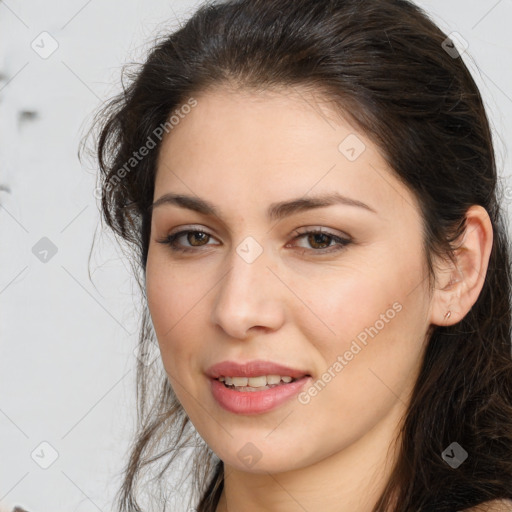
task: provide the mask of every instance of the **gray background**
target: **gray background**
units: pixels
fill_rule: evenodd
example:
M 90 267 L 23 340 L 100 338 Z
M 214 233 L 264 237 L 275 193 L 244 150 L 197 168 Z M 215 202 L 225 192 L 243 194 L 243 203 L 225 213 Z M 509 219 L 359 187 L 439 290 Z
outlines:
M 135 419 L 135 363 L 137 290 L 128 265 L 108 234 L 99 238 L 91 258 L 91 280 L 88 274 L 88 258 L 99 217 L 95 195 L 95 169 L 77 160 L 78 145 L 100 103 L 118 91 L 122 63 L 142 60 L 155 34 L 178 27 L 200 2 L 167 0 L 126 1 L 74 0 L 66 2 L 0 1 L 0 226 L 2 232 L 0 247 L 0 504 L 9 510 L 17 503 L 31 511 L 110 511 Z M 495 132 L 499 169 L 507 195 L 507 210 L 512 191 L 508 186 L 512 163 L 508 151 L 512 132 L 511 0 L 429 0 L 420 2 L 447 33 L 458 31 L 470 45 L 464 57 L 481 88 Z M 49 55 L 53 44 L 59 46 Z

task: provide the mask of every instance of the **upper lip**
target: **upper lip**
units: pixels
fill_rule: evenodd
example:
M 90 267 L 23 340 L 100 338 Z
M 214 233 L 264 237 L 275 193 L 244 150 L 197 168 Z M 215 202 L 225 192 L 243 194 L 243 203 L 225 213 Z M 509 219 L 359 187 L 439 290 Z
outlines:
M 289 376 L 293 378 L 300 378 L 310 373 L 299 369 L 294 369 L 280 364 L 262 360 L 253 360 L 245 363 L 239 363 L 235 361 L 223 361 L 212 366 L 207 369 L 206 374 L 210 377 L 216 379 L 221 376 L 240 377 L 254 377 L 266 375 L 272 375 Z

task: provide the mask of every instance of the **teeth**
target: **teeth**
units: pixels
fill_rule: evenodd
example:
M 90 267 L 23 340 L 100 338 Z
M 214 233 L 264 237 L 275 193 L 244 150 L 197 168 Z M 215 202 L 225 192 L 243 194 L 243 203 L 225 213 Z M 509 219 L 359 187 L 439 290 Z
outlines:
M 291 376 L 268 375 L 266 376 L 261 376 L 246 378 L 248 377 L 227 377 L 221 376 L 218 380 L 225 383 L 227 385 L 232 385 L 236 387 L 246 387 L 246 386 L 258 388 L 260 387 L 264 387 L 268 385 L 278 385 L 282 381 L 287 384 L 293 380 Z
M 238 386 L 247 386 L 248 382 L 248 378 L 244 377 L 227 377 L 226 380 L 226 384 Z

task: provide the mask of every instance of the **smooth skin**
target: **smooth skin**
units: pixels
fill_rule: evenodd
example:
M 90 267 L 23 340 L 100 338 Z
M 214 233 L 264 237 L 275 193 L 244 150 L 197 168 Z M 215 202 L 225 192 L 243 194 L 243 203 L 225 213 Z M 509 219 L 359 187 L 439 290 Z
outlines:
M 368 137 L 338 115 L 319 96 L 297 88 L 256 93 L 219 87 L 195 96 L 197 104 L 161 142 L 153 200 L 167 193 L 190 195 L 213 203 L 221 216 L 206 215 L 169 203 L 154 208 L 146 273 L 147 300 L 166 372 L 177 397 L 200 435 L 225 464 L 225 486 L 217 512 L 243 512 L 321 510 L 325 512 L 369 512 L 383 490 L 395 456 L 393 442 L 421 364 L 431 325 L 454 325 L 465 316 L 476 301 L 484 284 L 492 243 L 492 226 L 486 210 L 476 205 L 467 211 L 467 228 L 456 266 L 438 261 L 438 280 L 434 294 L 428 294 L 419 205 L 408 189 L 396 179 L 381 153 Z M 273 410 L 259 415 L 240 415 L 223 410 L 214 399 L 205 372 L 210 365 L 225 360 L 265 359 L 304 370 L 316 381 L 347 352 L 358 335 L 374 325 L 378 331 L 306 405 L 295 397 Z M 367 204 L 373 210 L 340 204 L 306 210 L 275 221 L 268 220 L 266 210 L 273 203 L 335 192 Z M 249 235 L 264 251 L 250 264 L 236 250 Z M 176 240 L 175 246 L 192 250 L 184 254 L 159 241 L 186 228 L 193 232 Z M 358 157 L 341 143 L 351 134 L 366 147 Z M 250 466 L 237 455 L 250 442 L 259 461 Z M 315 228 L 330 232 L 326 235 L 300 235 Z M 352 240 L 343 247 L 332 236 Z

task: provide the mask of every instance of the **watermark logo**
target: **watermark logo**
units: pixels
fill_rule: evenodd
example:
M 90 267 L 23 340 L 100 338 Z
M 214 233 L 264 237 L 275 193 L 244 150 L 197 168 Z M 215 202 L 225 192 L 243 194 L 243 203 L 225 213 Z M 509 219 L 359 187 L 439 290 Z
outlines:
M 238 452 L 237 454 L 240 461 L 249 468 L 251 468 L 260 460 L 262 456 L 262 452 L 251 442 L 247 442 Z
M 142 363 L 146 366 L 150 366 L 157 360 L 160 358 L 160 350 L 157 342 L 152 339 L 148 339 L 141 349 L 140 345 L 136 346 L 133 352 L 134 356 Z
M 443 460 L 448 464 L 454 469 L 456 469 L 468 458 L 468 454 L 461 445 L 456 442 L 453 442 L 443 451 L 442 456 Z
M 338 149 L 349 161 L 353 162 L 358 159 L 361 154 L 365 151 L 366 147 L 362 140 L 358 136 L 354 134 L 350 134 L 339 144 Z
M 52 35 L 45 31 L 42 31 L 31 43 L 31 48 L 43 59 L 47 59 L 58 49 L 59 45 L 56 39 Z
M 32 248 L 32 253 L 43 263 L 48 263 L 58 251 L 57 247 L 48 237 L 42 237 Z
M 58 459 L 59 455 L 56 449 L 48 442 L 44 441 L 39 444 L 31 453 L 31 458 L 43 469 L 47 469 Z
M 469 44 L 459 32 L 451 32 L 448 37 L 444 40 L 442 44 L 442 48 L 454 59 L 459 57 L 467 51 Z
M 263 252 L 263 248 L 252 236 L 248 236 L 238 245 L 236 251 L 239 256 L 245 261 L 250 264 L 254 262 Z

